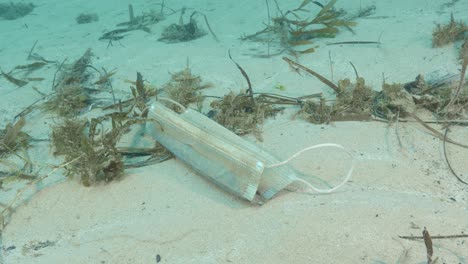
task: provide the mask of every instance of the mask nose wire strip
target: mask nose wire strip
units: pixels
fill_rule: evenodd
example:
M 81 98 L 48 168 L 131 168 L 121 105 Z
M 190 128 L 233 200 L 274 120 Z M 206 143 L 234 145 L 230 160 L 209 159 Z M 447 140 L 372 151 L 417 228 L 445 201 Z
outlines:
M 354 169 L 354 162 L 353 155 L 349 152 L 341 145 L 333 143 L 323 143 L 325 144 L 320 144 L 307 147 L 299 151 L 283 161 L 275 164 L 266 165 L 265 168 L 273 168 L 278 167 L 284 165 L 288 163 L 293 159 L 299 156 L 305 152 L 313 149 L 329 147 L 338 148 L 345 151 L 349 155 L 352 160 L 352 163 L 346 175 L 341 183 L 332 188 L 328 189 L 321 189 L 314 186 L 310 183 L 303 179 L 299 178 L 295 181 L 302 183 L 307 187 L 312 190 L 319 193 L 330 193 L 335 191 L 340 188 L 349 181 Z
M 158 97 L 158 100 L 163 101 L 165 101 L 173 104 L 180 108 L 183 111 L 181 112 L 185 112 L 186 111 L 186 107 L 183 106 L 183 105 L 176 101 L 169 98 L 163 97 Z

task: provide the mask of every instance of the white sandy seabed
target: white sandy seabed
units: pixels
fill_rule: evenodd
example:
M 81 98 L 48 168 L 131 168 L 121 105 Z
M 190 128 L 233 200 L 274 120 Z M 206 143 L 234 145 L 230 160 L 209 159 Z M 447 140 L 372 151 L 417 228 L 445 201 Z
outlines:
M 378 122 L 338 122 L 328 125 L 314 125 L 292 117 L 292 108 L 263 125 L 263 142 L 255 142 L 280 157 L 286 158 L 305 146 L 328 142 L 342 144 L 356 156 L 356 166 L 351 181 L 335 193 L 324 195 L 284 192 L 261 206 L 251 205 L 224 192 L 174 159 L 155 165 L 132 170 L 120 181 L 86 188 L 73 180 L 64 180 L 62 175 L 53 175 L 37 186 L 37 190 L 18 206 L 1 234 L 0 263 L 316 263 L 426 263 L 426 248 L 423 240 L 404 240 L 398 236 L 420 236 L 425 226 L 432 235 L 460 235 L 468 233 L 468 186 L 459 183 L 448 170 L 442 151 L 442 142 L 417 123 L 399 123 L 397 127 Z M 271 91 L 277 82 L 286 86 L 285 94 L 295 96 L 317 92 L 330 93 L 329 89 L 313 77 L 293 73 L 279 55 L 265 60 L 244 55 L 261 44 L 240 41 L 238 36 L 261 29 L 266 18 L 265 1 L 188 1 L 185 5 L 206 13 L 220 40 L 218 44 L 209 36 L 190 42 L 175 44 L 165 44 L 157 41 L 162 28 L 179 20 L 175 14 L 152 28 L 152 34 L 136 30 L 111 47 L 97 38 L 127 18 L 127 1 L 78 1 L 38 0 L 33 14 L 17 20 L 0 22 L 0 63 L 3 70 L 27 63 L 25 58 L 33 43 L 38 40 L 36 52 L 47 58 L 60 61 L 78 57 L 89 47 L 96 55 L 92 63 L 97 67 L 117 68 L 113 86 L 118 95 L 129 94 L 125 79 L 133 79 L 139 70 L 151 84 L 161 85 L 171 77 L 168 73 L 182 70 L 188 57 L 193 73 L 214 84 L 209 93 L 220 94 L 245 88 L 244 80 L 227 56 L 227 48 L 248 73 L 256 90 L 264 92 Z M 429 77 L 458 73 L 457 44 L 438 49 L 431 48 L 431 36 L 435 23 L 448 23 L 451 11 L 457 19 L 467 21 L 468 1 L 458 1 L 451 7 L 442 7 L 440 1 L 360 1 L 361 6 L 375 4 L 377 19 L 360 19 L 354 34 L 343 30 L 333 41 L 376 40 L 383 31 L 380 46 L 355 45 L 325 46 L 327 40 L 319 41 L 317 51 L 300 57 L 300 62 L 328 76 L 331 57 L 334 67 L 334 79 L 353 78 L 352 62 L 370 86 L 380 90 L 383 71 L 388 82 L 409 82 L 421 73 Z M 40 97 L 29 85 L 19 88 L 14 87 L 4 79 L 0 79 L 0 120 L 3 126 L 16 114 Z M 334 184 L 345 171 L 347 163 L 338 151 L 309 152 L 301 164 L 309 167 L 313 174 Z M 440 263 L 468 263 L 468 238 L 433 240 L 434 255 Z M 54 119 L 36 110 L 28 117 L 25 131 L 37 138 L 48 138 Z M 468 177 L 468 150 L 448 144 L 447 151 L 453 167 L 464 177 Z M 51 157 L 47 143 L 39 143 L 31 152 L 31 158 L 48 164 L 58 164 Z M 22 182 L 4 185 L 0 193 L 1 202 L 8 205 Z M 98 12 L 100 21 L 78 26 L 74 19 L 78 13 Z M 468 142 L 467 127 L 453 127 L 450 136 L 460 142 Z M 145 8 L 156 7 L 153 1 L 137 1 L 133 3 L 136 14 Z M 337 6 L 353 10 L 360 7 L 358 1 L 338 1 Z M 51 77 L 36 85 L 44 93 L 51 87 Z M 43 76 L 52 76 L 56 68 L 50 67 L 37 72 Z M 166 0 L 167 5 L 177 10 L 184 5 Z

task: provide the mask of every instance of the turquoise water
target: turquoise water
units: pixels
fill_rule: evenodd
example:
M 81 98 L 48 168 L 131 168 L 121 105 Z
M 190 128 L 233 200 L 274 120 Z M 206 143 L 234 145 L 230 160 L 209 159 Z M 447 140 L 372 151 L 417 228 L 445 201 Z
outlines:
M 387 240 L 397 237 L 390 228 L 393 221 L 404 227 L 398 233 L 411 233 L 412 208 L 425 206 L 417 223 L 419 228 L 429 223 L 430 231 L 455 233 L 466 232 L 466 223 L 456 222 L 466 211 L 466 191 L 448 172 L 434 136 L 421 128 L 397 124 L 397 128 L 378 122 L 363 122 L 407 117 L 395 109 L 416 110 L 414 99 L 423 97 L 418 79 L 434 87 L 458 87 L 463 71 L 462 45 L 467 36 L 468 1 L 282 1 L 116 1 L 0 1 L 0 213 L 0 263 L 84 263 L 86 254 L 105 263 L 331 263 L 392 263 L 398 260 L 403 249 L 394 240 L 388 250 L 378 246 L 379 230 L 383 229 Z M 250 142 L 232 148 L 253 144 L 272 153 L 280 161 L 310 145 L 332 142 L 343 145 L 357 159 L 356 179 L 345 185 L 332 206 L 326 196 L 317 196 L 317 202 L 286 192 L 274 197 L 262 214 L 257 199 L 253 205 L 239 198 L 250 187 L 249 201 L 256 192 L 256 188 L 236 182 L 236 177 L 225 180 L 204 181 L 201 168 L 190 169 L 155 142 L 146 124 L 149 106 L 158 98 L 179 113 L 185 107 L 198 111 Z M 369 93 L 378 94 L 386 84 L 400 83 L 409 99 L 389 109 L 376 108 L 333 119 L 319 104 L 335 105 L 339 88 L 353 87 L 361 77 Z M 350 159 L 334 152 L 318 151 L 314 157 L 291 164 L 301 166 L 301 176 L 322 188 L 330 188 L 339 184 L 350 165 Z M 372 230 L 366 230 L 349 216 L 333 215 L 335 205 L 351 215 L 355 207 L 361 218 L 378 214 L 368 208 L 385 208 L 379 214 L 396 216 L 385 223 L 365 222 Z M 447 262 L 455 260 L 463 263 L 465 244 L 441 244 L 435 254 Z M 436 228 L 445 225 L 430 213 L 431 199 L 443 201 L 434 208 L 449 208 L 453 228 Z M 434 33 L 452 22 L 454 34 L 436 40 Z M 459 171 L 463 173 L 466 152 L 456 155 L 452 148 L 452 157 Z M 467 130 L 462 125 L 454 127 L 453 138 L 463 143 Z M 195 150 L 210 157 L 212 163 L 222 163 L 220 156 L 202 148 Z M 257 175 L 258 164 L 249 159 L 242 170 Z M 335 255 L 342 233 L 346 233 L 345 253 Z M 411 263 L 425 263 L 425 254 L 408 254 Z M 379 194 L 375 187 L 385 193 L 381 204 L 365 206 Z M 306 208 L 312 208 L 331 218 L 313 219 Z M 424 120 L 433 120 L 440 112 L 425 109 Z M 405 207 L 405 199 L 397 200 L 401 193 L 415 195 L 408 198 L 413 205 Z M 260 232 L 247 221 L 253 214 L 260 223 Z M 466 104 L 454 118 L 466 122 Z M 277 253 L 258 253 L 264 242 Z M 171 235 L 178 230 L 171 223 L 180 224 L 184 232 L 173 239 Z M 315 234 L 294 229 L 292 222 L 303 228 L 313 228 Z M 325 227 L 310 227 L 306 220 L 315 220 Z M 224 227 L 234 240 L 222 241 Z M 308 240 L 317 233 L 325 243 Z M 237 104 L 239 108 L 228 112 L 225 106 Z M 362 233 L 367 233 L 364 244 L 357 241 Z M 197 144 L 186 140 L 182 145 L 191 148 Z M 460 85 L 460 96 L 466 95 L 466 86 Z M 147 221 L 155 221 L 166 229 L 159 229 Z M 161 243 L 150 240 L 158 236 L 165 237 Z M 356 203 L 351 203 L 354 192 L 359 193 Z M 434 188 L 434 182 L 442 182 L 443 188 Z M 165 211 L 166 215 L 158 218 L 157 210 Z M 75 261 L 60 251 L 77 256 Z M 331 207 L 324 211 L 317 209 L 326 204 Z M 139 252 L 142 257 L 131 258 L 133 252 Z M 296 237 L 288 236 L 288 230 L 294 230 Z M 130 242 L 133 251 L 123 251 Z M 323 252 L 322 261 L 313 258 Z M 146 234 L 139 229 L 143 226 L 150 231 Z M 304 245 L 315 249 L 311 255 Z M 61 228 L 47 226 L 51 221 Z M 459 202 L 452 205 L 448 196 Z M 363 252 L 353 251 L 354 244 Z M 215 228 L 219 219 L 221 228 Z

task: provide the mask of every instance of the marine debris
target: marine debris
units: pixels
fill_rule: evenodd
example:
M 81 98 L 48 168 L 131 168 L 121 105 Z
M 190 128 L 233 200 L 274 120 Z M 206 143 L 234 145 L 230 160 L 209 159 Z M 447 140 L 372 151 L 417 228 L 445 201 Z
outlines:
M 432 47 L 441 47 L 447 45 L 456 41 L 463 40 L 465 37 L 465 32 L 468 32 L 468 26 L 461 21 L 456 22 L 452 12 L 450 18 L 450 23 L 444 25 L 442 24 L 437 24 L 435 29 L 433 30 L 432 37 Z
M 218 38 L 213 31 L 209 23 L 206 15 L 200 12 L 196 11 L 192 12 L 187 23 L 184 23 L 184 16 L 186 12 L 186 8 L 181 8 L 180 15 L 178 23 L 171 24 L 164 29 L 161 35 L 161 37 L 157 40 L 168 43 L 172 43 L 185 42 L 197 39 L 207 34 L 205 31 L 199 28 L 197 20 L 195 19 L 197 15 L 203 16 L 206 26 L 214 39 L 218 42 Z
M 20 118 L 14 123 L 8 123 L 4 129 L 0 129 L 0 159 L 3 159 L 21 149 L 25 150 L 30 147 L 30 143 L 31 137 L 26 133 L 22 131 L 23 128 L 26 122 L 24 118 Z
M 1 19 L 10 20 L 14 20 L 25 16 L 32 12 L 33 10 L 36 6 L 32 3 L 22 3 L 24 2 L 16 3 L 11 2 L 9 3 L 0 3 L 0 17 Z
M 220 124 L 239 135 L 243 135 L 253 133 L 258 140 L 262 140 L 261 131 L 261 126 L 267 117 L 272 117 L 282 110 L 278 108 L 275 108 L 270 104 L 259 101 L 257 98 L 251 99 L 250 95 L 242 91 L 237 94 L 231 92 L 218 100 L 214 100 L 210 105 L 213 109 L 213 119 Z
M 0 70 L 1 76 L 11 83 L 18 87 L 22 87 L 26 85 L 32 81 L 40 81 L 44 79 L 40 77 L 30 77 L 31 73 L 42 68 L 50 63 L 41 59 L 41 61 L 36 61 L 32 63 L 21 65 L 16 66 L 8 72 L 4 72 L 3 70 Z M 17 75 L 21 74 L 21 77 L 17 76 Z

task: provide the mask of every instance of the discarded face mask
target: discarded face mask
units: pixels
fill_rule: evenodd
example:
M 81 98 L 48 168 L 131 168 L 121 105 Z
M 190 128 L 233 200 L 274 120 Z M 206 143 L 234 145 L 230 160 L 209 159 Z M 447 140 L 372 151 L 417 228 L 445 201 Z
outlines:
M 178 113 L 168 108 L 160 101 L 156 101 L 150 106 L 149 117 L 154 121 L 151 127 L 151 134 L 157 141 L 174 154 L 178 158 L 198 173 L 208 178 L 213 182 L 228 192 L 252 202 L 257 193 L 265 200 L 270 199 L 280 191 L 295 183 L 303 184 L 308 191 L 314 191 L 324 193 L 330 193 L 344 185 L 349 179 L 353 170 L 353 164 L 343 181 L 335 187 L 325 190 L 316 188 L 304 180 L 297 177 L 295 171 L 286 163 L 306 151 L 321 147 L 333 147 L 345 150 L 342 146 L 332 143 L 313 146 L 304 149 L 282 162 L 275 157 L 252 142 L 245 140 L 199 112 L 179 105 L 183 111 Z

